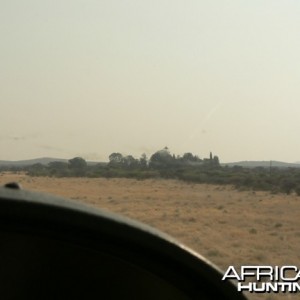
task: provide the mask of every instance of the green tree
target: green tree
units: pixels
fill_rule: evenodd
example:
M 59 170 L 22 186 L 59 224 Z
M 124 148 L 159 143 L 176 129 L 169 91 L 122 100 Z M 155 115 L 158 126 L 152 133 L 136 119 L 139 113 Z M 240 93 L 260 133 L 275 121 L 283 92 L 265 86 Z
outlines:
M 109 155 L 109 163 L 108 165 L 113 167 L 120 166 L 121 166 L 124 160 L 123 155 L 121 153 L 117 153 L 115 152 Z
M 44 165 L 40 163 L 37 163 L 30 166 L 28 166 L 27 171 L 28 175 L 31 176 L 47 176 L 48 174 L 47 167 Z
M 148 162 L 147 157 L 145 153 L 143 153 L 140 158 L 139 161 L 139 163 L 142 169 L 143 167 L 143 169 L 147 168 Z
M 184 153 L 183 157 L 181 159 L 184 163 L 195 162 L 199 162 L 203 161 L 196 155 L 194 155 L 190 152 L 186 152 L 188 153 Z
M 54 161 L 49 163 L 48 162 L 48 166 L 50 169 L 63 170 L 64 170 L 68 168 L 68 163 L 59 161 Z
M 151 156 L 150 160 L 149 165 L 154 168 L 165 168 L 171 166 L 173 166 L 172 165 L 176 159 L 170 153 L 168 148 L 166 146 L 165 148 L 156 152 Z
M 128 155 L 128 156 L 123 157 L 122 162 L 122 166 L 126 167 L 127 168 L 133 169 L 138 167 L 139 163 L 138 159 L 135 159 L 132 155 Z
M 69 167 L 68 163 L 59 161 L 53 161 L 48 164 L 48 170 L 51 176 L 65 177 L 70 175 L 69 168 Z
M 74 157 L 76 158 L 71 159 L 68 161 L 69 165 L 69 169 L 71 170 L 73 175 L 78 176 L 83 176 L 86 174 L 87 164 L 87 163 L 83 158 L 79 157 Z
M 216 167 L 220 166 L 219 160 L 218 156 L 214 156 L 213 159 L 213 165 Z

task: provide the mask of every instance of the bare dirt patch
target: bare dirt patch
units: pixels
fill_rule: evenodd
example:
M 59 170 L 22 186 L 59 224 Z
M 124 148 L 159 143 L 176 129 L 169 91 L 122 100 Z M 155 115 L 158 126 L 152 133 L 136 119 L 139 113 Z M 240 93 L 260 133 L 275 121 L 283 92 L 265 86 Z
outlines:
M 300 198 L 295 195 L 272 195 L 266 192 L 238 191 L 230 186 L 222 186 L 190 184 L 174 180 L 164 180 L 152 179 L 141 181 L 131 179 L 77 178 L 63 178 L 29 177 L 23 174 L 2 173 L 0 177 L 0 184 L 15 181 L 20 182 L 24 189 L 39 191 L 62 196 L 136 219 L 164 231 L 203 255 L 224 270 L 230 265 L 238 266 L 243 265 L 299 265 L 300 255 Z M 249 299 L 278 299 L 299 297 L 299 295 L 271 295 L 249 295 Z

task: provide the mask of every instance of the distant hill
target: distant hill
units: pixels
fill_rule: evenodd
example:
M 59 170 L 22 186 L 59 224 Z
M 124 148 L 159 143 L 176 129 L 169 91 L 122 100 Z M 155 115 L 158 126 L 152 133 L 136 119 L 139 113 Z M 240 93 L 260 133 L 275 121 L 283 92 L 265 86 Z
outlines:
M 52 158 L 44 157 L 46 158 L 40 158 L 27 160 L 11 161 L 0 160 L 0 168 L 1 166 L 8 167 L 21 167 L 33 165 L 39 163 L 43 165 L 47 165 L 51 162 L 57 161 L 62 162 L 68 162 L 68 159 Z M 91 162 L 87 161 L 88 166 L 89 165 L 94 165 L 99 163 L 97 162 Z
M 39 163 L 44 165 L 48 165 L 51 162 L 57 161 L 64 162 L 68 163 L 68 159 L 55 158 L 43 157 L 45 158 L 41 158 L 26 160 L 12 161 L 0 160 L 0 168 L 1 166 L 8 167 L 21 167 L 33 165 Z M 230 166 L 228 167 L 238 166 L 250 168 L 261 167 L 269 168 L 270 166 L 270 161 L 240 161 L 238 162 L 221 163 L 222 166 Z M 272 161 L 272 167 L 285 168 L 291 167 L 296 168 L 300 168 L 300 162 L 294 163 L 289 163 L 277 161 Z M 94 165 L 99 164 L 104 165 L 108 163 L 103 162 L 97 162 L 87 161 L 88 166 L 89 165 Z
M 236 166 L 240 166 L 249 168 L 262 167 L 269 168 L 270 166 L 270 161 L 241 161 L 239 162 L 223 163 L 220 165 L 224 166 L 226 165 L 230 167 Z M 271 165 L 272 167 L 285 168 L 291 167 L 296 168 L 300 168 L 300 164 L 296 163 L 289 163 L 277 161 L 271 161 Z
M 15 167 L 23 166 L 27 166 L 39 163 L 45 165 L 46 165 L 51 162 L 56 161 L 65 162 L 69 161 L 67 159 L 51 158 L 38 158 L 36 159 L 25 160 L 13 161 L 8 161 L 0 160 L 0 166 L 17 166 Z

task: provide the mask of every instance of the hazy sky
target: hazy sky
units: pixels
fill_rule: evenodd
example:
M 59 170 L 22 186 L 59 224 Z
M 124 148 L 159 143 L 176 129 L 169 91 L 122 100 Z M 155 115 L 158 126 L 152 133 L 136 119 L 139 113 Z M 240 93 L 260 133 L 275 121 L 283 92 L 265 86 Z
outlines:
M 81 156 L 90 160 L 108 160 L 108 155 L 114 151 L 139 157 L 143 152 L 149 155 L 166 146 L 175 154 L 190 152 L 206 158 L 210 151 L 219 156 L 221 162 L 244 160 L 279 160 L 291 162 L 300 160 L 300 2 L 296 0 L 206 0 L 177 1 L 173 0 L 118 0 L 0 0 L 0 114 L 0 159 L 11 160 L 26 159 L 46 156 L 66 158 Z

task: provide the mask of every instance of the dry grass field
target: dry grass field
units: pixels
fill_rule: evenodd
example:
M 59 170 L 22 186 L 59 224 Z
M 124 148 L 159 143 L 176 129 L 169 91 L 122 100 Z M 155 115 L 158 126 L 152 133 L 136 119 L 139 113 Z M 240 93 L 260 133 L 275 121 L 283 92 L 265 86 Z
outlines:
M 154 179 L 139 181 L 131 179 L 77 178 L 61 178 L 29 177 L 23 174 L 1 173 L 0 178 L 0 185 L 15 180 L 25 189 L 44 192 L 62 196 L 100 208 L 118 213 L 136 219 L 159 229 L 175 237 L 180 241 L 205 256 L 222 269 L 226 269 L 230 265 L 238 266 L 243 265 L 294 265 L 299 266 L 300 256 L 300 198 L 295 195 L 273 195 L 266 192 L 238 191 L 229 186 L 220 186 L 197 184 L 190 184 L 174 180 L 162 180 Z M 300 299 L 299 294 L 273 295 L 275 294 L 263 295 L 251 294 L 248 299 Z

